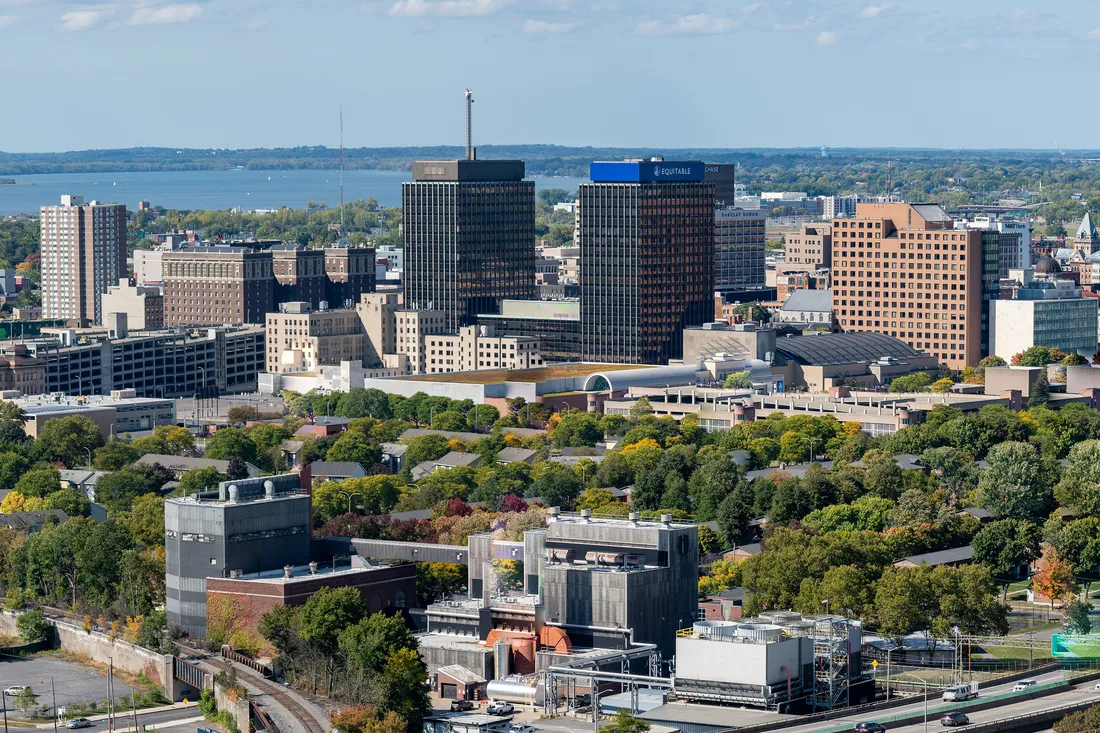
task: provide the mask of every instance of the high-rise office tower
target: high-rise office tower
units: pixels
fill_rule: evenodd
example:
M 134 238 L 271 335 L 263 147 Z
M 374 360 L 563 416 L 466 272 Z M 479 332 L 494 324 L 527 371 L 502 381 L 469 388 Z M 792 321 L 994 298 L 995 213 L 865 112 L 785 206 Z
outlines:
M 405 264 L 404 300 L 406 309 L 444 312 L 447 332 L 456 333 L 459 327 L 475 323 L 478 313 L 498 313 L 501 299 L 530 299 L 535 297 L 535 201 L 534 182 L 524 180 L 525 168 L 523 161 L 450 160 L 414 162 L 413 181 L 402 184 L 403 236 Z
M 583 360 L 617 363 L 660 364 L 682 356 L 682 329 L 713 320 L 715 215 L 714 184 L 705 182 L 703 162 L 653 161 L 595 162 L 590 167 L 592 183 L 581 185 L 579 194 L 581 266 L 581 347 Z
M 715 207 L 735 206 L 737 191 L 735 176 L 736 164 L 715 164 L 707 163 L 704 170 L 704 182 L 713 183 L 715 188 Z
M 82 196 L 64 194 L 59 205 L 41 207 L 40 238 L 42 305 L 44 318 L 76 321 L 83 325 L 102 323 L 102 297 L 108 288 L 127 276 L 126 207 L 121 204 L 103 204 L 95 201 L 85 204 Z
M 734 298 L 752 299 L 752 295 L 745 291 L 762 290 L 766 284 L 766 213 L 761 209 L 742 209 L 731 206 L 724 206 L 714 210 L 715 289 Z
M 982 358 L 981 345 L 982 330 L 983 256 L 981 233 L 975 230 L 954 230 L 952 220 L 938 204 L 858 203 L 855 217 L 832 220 L 832 288 L 834 313 L 844 331 L 885 333 L 937 358 L 953 370 L 975 365 Z

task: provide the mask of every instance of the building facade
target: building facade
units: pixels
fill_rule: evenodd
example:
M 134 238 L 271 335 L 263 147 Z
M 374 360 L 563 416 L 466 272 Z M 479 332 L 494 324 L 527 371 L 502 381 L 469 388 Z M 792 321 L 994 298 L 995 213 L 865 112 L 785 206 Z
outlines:
M 60 205 L 40 207 L 40 261 L 43 318 L 76 322 L 81 326 L 100 323 L 102 315 L 102 295 L 127 274 L 126 221 L 126 206 L 121 204 L 105 204 L 94 201 L 85 204 L 82 196 L 63 195 Z
M 714 286 L 715 216 L 713 184 L 704 183 L 701 162 L 642 161 L 591 164 L 592 183 L 580 185 L 581 307 L 582 360 L 615 363 L 661 364 L 680 357 L 682 329 L 711 320 Z
M 198 246 L 162 254 L 164 293 L 165 325 L 169 327 L 201 325 L 211 326 L 253 324 L 262 324 L 274 301 L 274 283 L 271 253 L 240 246 Z
M 455 334 L 460 326 L 474 324 L 479 313 L 498 313 L 501 298 L 534 298 L 535 282 L 534 182 L 523 180 L 525 171 L 522 161 L 457 161 L 417 161 L 413 168 L 413 181 L 402 185 L 403 239 L 405 255 L 404 291 L 406 307 L 416 310 L 433 310 L 444 314 L 446 331 Z
M 45 392 L 60 392 L 72 395 L 103 395 L 115 390 L 134 389 L 139 397 L 188 397 L 197 393 L 209 395 L 228 392 L 255 391 L 257 383 L 257 375 L 265 366 L 264 328 L 212 328 L 198 334 L 184 331 L 146 332 L 132 336 L 124 332 L 110 339 L 105 332 L 86 336 L 82 342 L 75 338 L 75 333 L 63 331 L 56 337 L 45 336 L 26 343 L 28 353 L 42 364 L 45 371 Z
M 715 209 L 714 220 L 714 277 L 715 289 L 721 292 L 735 292 L 763 288 L 766 281 L 765 245 L 766 241 L 766 213 L 759 209 L 745 209 L 729 207 Z
M 798 232 L 787 235 L 784 249 L 785 253 L 784 270 L 797 269 L 809 270 L 828 269 L 832 264 L 832 226 L 828 223 L 804 223 Z
M 833 309 L 842 331 L 887 333 L 920 351 L 927 352 L 955 370 L 974 365 L 981 359 L 982 249 L 980 232 L 954 230 L 951 218 L 937 204 L 859 203 L 855 217 L 834 220 L 832 227 L 833 259 Z
M 714 185 L 715 199 L 715 207 L 720 208 L 731 207 L 735 206 L 738 193 L 738 188 L 736 182 L 736 164 L 730 163 L 719 164 L 707 163 L 704 169 L 704 181 Z
M 206 578 L 227 577 L 231 571 L 253 573 L 307 564 L 310 558 L 311 509 L 309 494 L 299 491 L 299 476 L 289 474 L 222 482 L 215 492 L 165 500 L 166 602 L 168 622 L 199 638 L 206 638 L 207 598 Z
M 267 314 L 266 329 L 267 373 L 313 371 L 324 365 L 337 365 L 345 361 L 362 364 L 364 360 L 366 339 L 362 323 L 356 311 L 343 309 L 314 311 L 308 302 L 289 302 L 280 304 L 280 311 Z
M 1097 350 L 1098 340 L 1098 302 L 1096 298 L 1083 297 L 1081 289 L 1072 282 L 1041 274 L 1032 279 L 1029 271 L 1019 272 L 1024 282 L 1016 289 L 1015 298 L 992 301 L 991 306 L 991 353 L 1010 361 L 1013 356 L 1032 346 L 1044 346 L 1060 349 L 1068 354 L 1076 353 L 1090 359 Z
M 110 286 L 102 301 L 102 314 L 105 322 L 110 314 L 125 313 L 128 327 L 136 330 L 159 329 L 164 327 L 164 298 L 160 288 L 148 286 L 131 286 L 126 278 L 121 278 L 117 285 Z
M 488 326 L 497 334 L 504 336 L 526 337 L 538 339 L 542 359 L 547 363 L 579 361 L 581 352 L 580 335 L 580 301 L 536 301 L 504 300 L 499 315 L 485 314 L 478 316 L 478 324 Z

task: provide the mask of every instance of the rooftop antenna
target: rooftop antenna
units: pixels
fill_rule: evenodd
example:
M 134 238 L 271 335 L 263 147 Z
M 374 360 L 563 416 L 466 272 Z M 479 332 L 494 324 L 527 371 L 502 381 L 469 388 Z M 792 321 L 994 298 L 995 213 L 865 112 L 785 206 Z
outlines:
M 339 170 L 340 222 L 340 236 L 343 237 L 345 232 L 344 225 L 344 202 L 343 179 L 343 133 L 342 110 L 342 104 L 339 109 L 340 144 L 339 157 Z
M 472 135 L 472 103 L 474 102 L 472 89 L 465 89 L 466 113 L 466 160 L 473 160 Z
M 886 199 L 888 203 L 891 199 L 891 156 L 888 151 L 887 171 L 886 180 Z

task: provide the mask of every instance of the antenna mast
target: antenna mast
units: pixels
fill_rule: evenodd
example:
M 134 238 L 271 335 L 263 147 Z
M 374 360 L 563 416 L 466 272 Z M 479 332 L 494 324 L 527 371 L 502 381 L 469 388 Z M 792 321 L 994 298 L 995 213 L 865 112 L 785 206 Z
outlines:
M 887 169 L 886 184 L 886 199 L 888 203 L 891 199 L 891 160 L 890 153 L 888 153 Z
M 344 225 L 344 202 L 343 179 L 343 134 L 342 111 L 342 104 L 339 110 L 340 141 L 339 164 L 340 212 L 340 234 L 342 238 L 345 232 Z
M 473 160 L 472 135 L 472 103 L 474 102 L 472 89 L 465 89 L 466 113 L 466 160 Z

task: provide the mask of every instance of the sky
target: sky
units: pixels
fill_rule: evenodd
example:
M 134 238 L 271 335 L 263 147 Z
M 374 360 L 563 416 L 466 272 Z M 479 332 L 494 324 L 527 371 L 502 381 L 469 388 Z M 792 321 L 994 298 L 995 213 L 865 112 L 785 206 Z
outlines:
M 519 143 L 637 147 L 885 147 L 992 148 L 1100 148 L 1095 132 L 1100 105 L 1089 78 L 1100 61 L 1100 3 L 1093 0 L 495 0 L 88 0 L 0 0 L 0 151 L 35 152 L 142 146 L 239 148 L 339 144 L 338 112 L 343 107 L 346 147 L 463 144 L 465 87 L 474 90 L 474 144 Z

